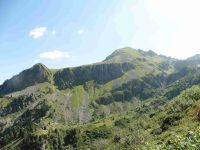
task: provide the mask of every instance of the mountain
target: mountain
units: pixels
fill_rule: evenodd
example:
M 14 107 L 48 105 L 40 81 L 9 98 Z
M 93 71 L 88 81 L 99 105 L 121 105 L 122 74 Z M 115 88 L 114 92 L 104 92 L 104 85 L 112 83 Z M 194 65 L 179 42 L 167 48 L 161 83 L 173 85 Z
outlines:
M 0 149 L 4 150 L 9 149 L 75 149 L 176 149 L 200 148 L 198 144 L 199 136 L 200 131 L 198 127 L 200 118 L 198 112 L 200 100 L 200 67 L 199 69 L 200 56 L 196 55 L 185 60 L 180 60 L 157 54 L 151 50 L 147 51 L 134 49 L 126 47 L 115 51 L 103 61 L 89 65 L 59 69 L 50 69 L 42 64 L 36 64 L 31 68 L 23 71 L 17 75 L 10 79 L 5 81 L 0 87 Z
M 12 79 L 5 81 L 3 85 L 1 86 L 0 87 L 0 95 L 4 95 L 15 91 L 19 91 L 29 86 L 34 85 L 40 83 L 47 82 L 51 82 L 52 73 L 51 72 L 47 67 L 42 64 L 37 64 L 33 66 L 33 67 L 22 72 L 18 75 L 13 77 Z
M 185 60 L 177 61 L 175 65 L 175 68 L 178 70 L 180 70 L 186 67 L 195 67 L 193 66 L 199 67 L 200 65 L 200 54 L 197 54 Z
M 26 87 L 34 85 L 38 83 L 49 82 L 49 83 L 54 82 L 52 83 L 61 89 L 69 88 L 73 86 L 82 85 L 86 82 L 92 80 L 100 84 L 104 84 L 110 81 L 121 77 L 127 73 L 137 74 L 139 71 L 145 74 L 161 72 L 169 72 L 173 70 L 173 65 L 172 65 L 175 61 L 175 59 L 168 58 L 162 57 L 151 51 L 146 52 L 141 50 L 136 50 L 128 47 L 121 49 L 115 51 L 102 62 L 90 65 L 83 66 L 71 68 L 66 68 L 59 70 L 54 71 L 50 69 L 48 69 L 45 65 L 41 64 L 36 64 L 31 68 L 24 71 L 3 83 L 0 87 L 0 94 L 3 95 L 17 91 L 25 89 Z

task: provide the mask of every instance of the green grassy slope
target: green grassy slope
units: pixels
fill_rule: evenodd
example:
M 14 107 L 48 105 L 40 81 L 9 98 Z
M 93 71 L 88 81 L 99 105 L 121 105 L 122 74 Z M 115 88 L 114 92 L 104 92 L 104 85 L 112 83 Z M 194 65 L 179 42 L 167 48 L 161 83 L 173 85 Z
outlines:
M 200 70 L 198 64 L 198 57 L 190 58 L 184 62 L 163 56 L 158 55 L 152 51 L 147 52 L 130 48 L 124 48 L 115 51 L 102 62 L 90 65 L 71 68 L 59 69 L 49 69 L 42 64 L 38 64 L 7 81 L 0 88 L 0 107 L 0 149 L 46 149 L 50 150 L 59 149 L 143 149 L 199 149 L 199 119 L 200 91 Z M 18 84 L 15 84 L 17 80 Z
M 18 139 L 21 133 L 24 138 L 28 141 L 20 145 L 24 148 L 31 148 L 28 146 L 32 145 L 32 148 L 40 148 L 44 146 L 48 149 L 55 149 L 55 147 L 66 148 L 68 147 L 81 149 L 85 149 L 89 148 L 94 149 L 143 149 L 156 149 L 154 148 L 160 149 L 179 148 L 180 144 L 184 148 L 189 148 L 193 147 L 193 149 L 198 148 L 199 119 L 198 112 L 200 101 L 200 88 L 198 85 L 181 92 L 181 94 L 172 99 L 167 104 L 160 105 L 158 109 L 150 109 L 154 107 L 154 99 L 147 102 L 141 102 L 135 103 L 136 99 L 127 105 L 131 104 L 136 107 L 131 107 L 124 112 L 120 112 L 101 118 L 97 118 L 86 124 L 79 123 L 66 125 L 62 123 L 57 123 L 51 120 L 56 116 L 39 114 L 35 116 L 34 112 L 31 112 L 33 118 L 34 116 L 36 126 L 31 126 L 32 133 L 26 133 L 26 131 L 20 131 L 18 135 L 12 135 Z M 17 122 L 15 127 L 4 131 L 4 136 L 9 137 L 11 136 L 12 131 L 17 131 Z M 40 108 L 44 110 L 54 109 L 58 106 L 51 106 L 45 102 L 46 104 Z M 27 120 L 21 120 L 20 124 Z M 41 118 L 38 123 L 37 117 Z M 53 142 L 59 140 L 61 141 L 57 143 Z M 123 103 L 124 107 L 129 108 Z

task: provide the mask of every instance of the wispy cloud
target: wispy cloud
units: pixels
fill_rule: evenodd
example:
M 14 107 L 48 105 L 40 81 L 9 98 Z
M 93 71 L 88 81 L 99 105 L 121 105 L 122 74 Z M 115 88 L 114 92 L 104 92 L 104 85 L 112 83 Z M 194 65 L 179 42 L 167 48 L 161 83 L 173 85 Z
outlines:
M 56 30 L 52 30 L 51 34 L 52 32 L 52 35 L 56 35 L 57 34 Z
M 29 32 L 29 36 L 34 38 L 35 39 L 42 38 L 40 37 L 44 36 L 45 32 L 47 31 L 47 27 L 37 27 L 33 29 Z
M 81 35 L 81 34 L 85 33 L 85 30 L 81 29 L 76 32 Z
M 67 52 L 63 52 L 59 50 L 52 50 L 54 51 L 49 51 L 41 53 L 39 56 L 40 58 L 51 59 L 52 60 L 66 58 L 70 58 L 70 56 Z
M 39 59 L 36 59 L 32 62 L 37 63 L 39 62 Z

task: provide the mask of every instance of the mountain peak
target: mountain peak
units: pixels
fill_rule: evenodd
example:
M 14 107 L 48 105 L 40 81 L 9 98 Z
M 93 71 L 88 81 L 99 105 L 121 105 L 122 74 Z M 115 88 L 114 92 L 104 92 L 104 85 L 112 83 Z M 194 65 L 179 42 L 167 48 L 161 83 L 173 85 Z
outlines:
M 132 52 L 137 51 L 139 50 L 129 47 L 123 47 L 125 48 L 121 48 L 114 51 L 113 53 L 117 53 L 126 52 L 128 53 Z
M 154 52 L 155 51 L 150 50 L 149 49 L 146 53 L 151 56 L 156 56 L 158 54 Z
M 4 82 L 3 85 L 0 86 L 0 95 L 5 95 L 5 94 L 13 92 L 24 89 L 27 87 L 34 85 L 38 83 L 49 82 L 51 82 L 52 73 L 51 72 L 46 66 L 40 63 L 36 64 L 32 67 L 23 71 L 17 75 L 12 77 L 12 78 Z
M 46 67 L 44 64 L 40 63 L 36 63 L 33 67 L 35 66 L 39 66 Z
M 200 65 L 200 54 L 197 54 L 184 60 L 177 61 L 175 64 L 175 68 L 178 70 L 180 70 L 186 67 L 199 67 Z
M 105 62 L 115 63 L 124 62 L 130 62 L 134 59 L 133 58 L 137 57 L 137 56 L 139 53 L 140 52 L 135 49 L 129 47 L 125 47 L 125 48 L 118 49 L 113 52 L 112 54 L 107 57 L 106 58 L 104 61 Z
M 105 59 L 104 62 L 116 63 L 123 62 L 133 62 L 137 59 L 140 58 L 145 58 L 143 57 L 148 56 L 153 57 L 158 55 L 153 51 L 151 50 L 147 51 L 147 52 L 140 49 L 136 49 L 129 47 L 125 47 L 120 49 L 115 50 L 112 54 Z
M 193 56 L 188 58 L 189 61 L 190 59 L 193 60 L 200 60 L 200 54 L 197 54 Z
M 38 63 L 34 65 L 33 64 L 32 69 L 41 68 L 39 69 L 49 70 L 45 65 L 41 63 Z M 30 67 L 30 69 L 31 69 L 31 68 Z

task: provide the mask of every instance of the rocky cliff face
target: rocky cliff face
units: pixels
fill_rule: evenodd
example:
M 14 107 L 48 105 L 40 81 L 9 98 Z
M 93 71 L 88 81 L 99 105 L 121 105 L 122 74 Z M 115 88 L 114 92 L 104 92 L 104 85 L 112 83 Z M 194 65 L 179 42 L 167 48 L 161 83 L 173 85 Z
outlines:
M 99 64 L 84 66 L 73 68 L 67 68 L 57 72 L 56 74 L 55 72 L 54 79 L 55 85 L 62 89 L 68 88 L 79 85 L 82 85 L 88 81 L 90 81 L 92 80 L 99 84 L 103 84 L 109 81 L 119 77 L 123 75 L 126 72 L 131 69 L 134 69 L 134 65 L 129 63 L 113 63 L 109 64 L 105 63 L 106 64 Z
M 47 82 L 51 83 L 55 85 L 60 89 L 72 88 L 73 86 L 82 85 L 87 82 L 91 80 L 98 84 L 104 84 L 110 81 L 120 77 L 124 75 L 127 71 L 131 70 L 135 70 L 139 71 L 144 70 L 143 73 L 151 72 L 155 69 L 157 69 L 164 63 L 170 69 L 172 59 L 168 58 L 161 57 L 155 53 L 151 51 L 147 52 L 141 50 L 137 50 L 129 48 L 122 48 L 124 49 L 119 49 L 114 52 L 109 56 L 102 62 L 90 65 L 82 66 L 78 67 L 61 69 L 53 72 L 42 64 L 36 64 L 31 68 L 26 70 L 15 76 L 9 80 L 5 81 L 0 87 L 0 95 L 5 95 L 17 91 L 21 91 L 27 87 L 32 86 L 39 83 Z
M 103 61 L 99 63 L 71 68 L 67 68 L 58 70 L 51 70 L 41 64 L 37 64 L 15 76 L 0 86 L 0 118 L 0 149 L 67 149 L 73 147 L 76 149 L 106 149 L 94 144 L 105 145 L 100 142 L 107 142 L 108 145 L 113 144 L 117 146 L 112 149 L 119 149 L 119 145 L 115 144 L 122 142 L 126 139 L 127 141 L 121 144 L 126 150 L 129 142 L 137 141 L 141 141 L 140 136 L 145 132 L 143 140 L 148 136 L 151 141 L 155 136 L 157 140 L 161 137 L 151 134 L 157 134 L 166 136 L 167 128 L 174 125 L 167 121 L 172 118 L 176 118 L 180 119 L 180 117 L 176 117 L 178 113 L 185 116 L 187 120 L 188 109 L 194 109 L 193 103 L 198 100 L 197 106 L 199 106 L 199 98 L 200 70 L 199 65 L 200 59 L 199 55 L 181 61 L 164 56 L 158 55 L 152 51 L 145 51 L 128 48 L 124 48 L 115 51 Z M 187 88 L 191 88 L 188 93 Z M 181 128 L 177 127 L 178 131 Z M 187 123 L 190 127 L 192 125 Z M 82 145 L 87 147 L 81 147 Z M 133 141 L 128 140 L 133 139 Z

